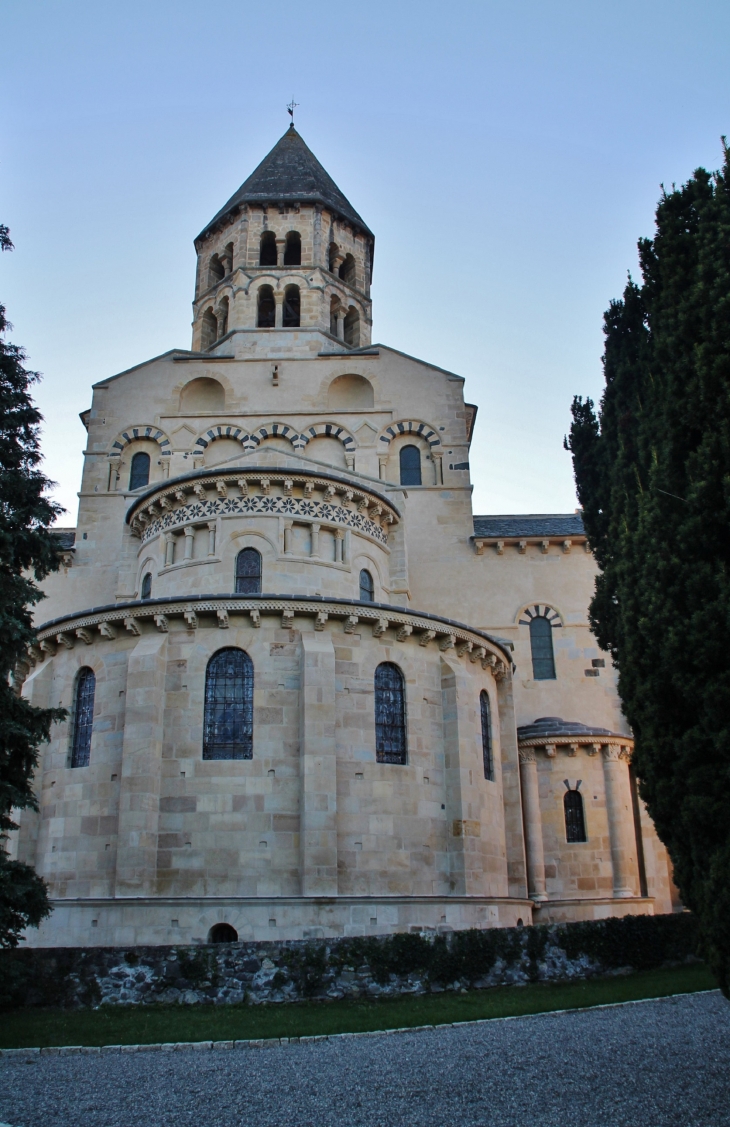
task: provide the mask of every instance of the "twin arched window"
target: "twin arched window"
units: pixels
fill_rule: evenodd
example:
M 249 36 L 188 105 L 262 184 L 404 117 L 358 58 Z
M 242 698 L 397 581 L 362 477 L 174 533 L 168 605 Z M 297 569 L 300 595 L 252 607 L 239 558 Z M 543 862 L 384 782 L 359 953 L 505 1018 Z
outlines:
M 533 675 L 534 680 L 556 679 L 551 622 L 545 615 L 537 615 L 531 619 L 529 624 Z
M 418 486 L 422 485 L 421 456 L 418 446 L 408 444 L 401 447 L 399 452 L 400 468 L 400 484 L 408 486 Z
M 581 843 L 587 840 L 585 823 L 584 808 L 582 796 L 578 789 L 568 789 L 564 797 L 564 808 L 566 832 L 566 839 L 568 843 Z
M 206 669 L 203 745 L 203 760 L 239 760 L 252 759 L 253 714 L 253 689 L 254 683 L 253 664 L 249 656 L 242 650 L 233 647 L 219 650 L 210 660 Z
M 95 689 L 95 673 L 88 667 L 83 667 L 79 672 L 77 679 L 73 713 L 73 725 L 71 747 L 71 768 L 89 766 L 94 707 Z
M 360 586 L 360 602 L 374 602 L 374 582 L 371 573 L 363 568 L 360 572 L 359 588 Z
M 262 568 L 262 561 L 260 553 L 256 549 L 248 547 L 241 550 L 236 557 L 235 584 L 235 592 L 242 594 L 261 594 Z
M 375 691 L 376 755 L 377 762 L 405 765 L 407 760 L 406 715 L 405 685 L 403 675 L 398 666 L 390 662 L 383 662 L 376 667 L 374 687 Z
M 129 484 L 129 490 L 135 490 L 149 484 L 151 456 L 145 452 L 139 451 L 132 456 Z
M 494 781 L 494 769 L 492 749 L 491 712 L 488 693 L 483 689 L 480 694 L 480 707 L 484 779 Z

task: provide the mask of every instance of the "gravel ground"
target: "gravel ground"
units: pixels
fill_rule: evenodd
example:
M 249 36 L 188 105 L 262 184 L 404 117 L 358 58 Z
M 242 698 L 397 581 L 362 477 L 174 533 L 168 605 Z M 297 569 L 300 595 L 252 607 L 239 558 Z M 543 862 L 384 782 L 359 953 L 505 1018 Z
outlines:
M 13 1127 L 322 1127 L 521 1127 L 528 1124 L 538 1127 L 723 1127 L 730 1124 L 730 1007 L 718 991 L 574 1013 L 545 1015 L 419 1032 L 221 1052 L 159 1053 L 64 1057 L 7 1058 L 0 1060 L 0 1119 Z

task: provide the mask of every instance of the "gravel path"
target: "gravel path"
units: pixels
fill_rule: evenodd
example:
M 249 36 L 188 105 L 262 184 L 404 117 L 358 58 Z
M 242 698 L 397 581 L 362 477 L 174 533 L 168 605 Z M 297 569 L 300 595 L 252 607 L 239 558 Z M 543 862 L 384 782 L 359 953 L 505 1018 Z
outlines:
M 730 1006 L 717 991 L 576 1013 L 546 1015 L 428 1031 L 256 1049 L 193 1053 L 146 1053 L 97 1056 L 14 1058 L 0 1059 L 0 1121 L 16 1127 L 294 1127 L 574 1127 L 730 1127 Z

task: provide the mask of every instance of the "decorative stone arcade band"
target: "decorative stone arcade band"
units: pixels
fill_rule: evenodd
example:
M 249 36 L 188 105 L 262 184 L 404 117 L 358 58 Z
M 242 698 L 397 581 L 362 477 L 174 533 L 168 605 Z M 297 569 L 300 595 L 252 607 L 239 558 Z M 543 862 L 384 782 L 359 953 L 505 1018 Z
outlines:
M 636 833 L 632 815 L 633 804 L 628 766 L 633 749 L 633 740 L 629 737 L 597 734 L 592 738 L 589 734 L 582 738 L 568 736 L 527 740 L 519 744 L 520 773 L 527 860 L 528 890 L 530 898 L 538 904 L 547 900 L 541 807 L 538 786 L 537 752 L 541 751 L 548 759 L 556 758 L 558 747 L 573 758 L 581 747 L 592 757 L 602 751 L 607 813 L 613 874 L 613 897 L 618 898 L 634 898 L 638 893 L 632 886 L 632 860 L 637 854 Z M 582 836 L 569 836 L 575 828 L 573 804 L 566 804 L 566 839 L 575 842 L 587 841 L 584 824 Z M 570 786 L 570 780 L 566 780 L 569 792 L 577 792 L 580 784 Z M 579 810 L 583 816 L 582 799 Z
M 275 422 L 267 426 L 262 426 L 255 431 L 247 434 L 243 428 L 222 424 L 208 429 L 203 436 L 199 437 L 194 445 L 193 452 L 203 452 L 210 443 L 220 438 L 228 438 L 240 441 L 244 450 L 248 453 L 253 452 L 267 438 L 277 437 L 287 439 L 295 451 L 302 451 L 313 438 L 322 437 L 331 437 L 339 440 L 347 454 L 354 454 L 356 445 L 353 437 L 342 427 L 336 424 L 326 423 L 316 424 L 307 428 L 301 433 L 285 424 Z
M 308 475 L 235 471 L 230 474 L 216 474 L 180 482 L 175 486 L 161 487 L 151 495 L 136 502 L 128 512 L 127 520 L 133 533 L 144 541 L 175 528 L 228 515 L 270 514 L 328 523 L 361 532 L 383 545 L 387 545 L 389 526 L 399 523 L 398 511 L 377 494 L 354 488 L 347 483 Z
M 385 607 L 341 600 L 291 599 L 243 596 L 239 598 L 223 597 L 135 602 L 92 613 L 80 613 L 42 627 L 37 634 L 37 642 L 29 650 L 28 667 L 56 654 L 58 649 L 71 649 L 80 642 L 87 645 L 103 639 L 113 640 L 126 633 L 139 637 L 147 629 L 168 633 L 173 621 L 182 619 L 187 631 L 209 626 L 228 630 L 231 616 L 241 616 L 247 624 L 260 629 L 264 617 L 279 616 L 282 629 L 292 629 L 295 618 L 314 618 L 314 631 L 323 631 L 328 621 L 341 622 L 345 633 L 352 633 L 370 625 L 374 637 L 383 639 L 390 631 L 396 642 L 417 641 L 423 648 L 435 643 L 440 651 L 480 664 L 499 681 L 510 675 L 511 659 L 498 643 L 487 636 L 447 621 Z

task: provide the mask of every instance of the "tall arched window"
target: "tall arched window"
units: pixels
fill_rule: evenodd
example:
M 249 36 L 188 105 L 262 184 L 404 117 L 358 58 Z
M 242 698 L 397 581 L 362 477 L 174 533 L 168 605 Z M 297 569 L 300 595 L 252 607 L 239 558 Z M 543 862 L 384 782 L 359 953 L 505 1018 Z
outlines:
M 77 679 L 73 715 L 73 729 L 71 751 L 71 768 L 89 766 L 94 707 L 95 689 L 95 673 L 88 667 L 83 667 L 79 672 Z
M 564 798 L 564 808 L 566 832 L 566 839 L 568 843 L 578 843 L 587 841 L 586 833 L 583 800 L 578 789 L 567 789 Z
M 143 578 L 141 588 L 141 600 L 150 599 L 152 590 L 152 575 L 148 571 Z
M 210 308 L 204 312 L 202 320 L 201 341 L 201 346 L 202 350 L 208 349 L 216 342 L 218 334 L 216 316 Z
M 328 250 L 328 266 L 330 271 L 334 272 L 336 261 L 339 255 L 339 249 L 336 243 L 330 242 Z
M 218 308 L 217 325 L 218 338 L 225 336 L 228 331 L 229 301 L 227 297 L 224 297 L 221 302 Z
M 360 318 L 357 309 L 351 306 L 348 310 L 344 320 L 344 341 L 347 346 L 353 348 L 359 347 L 360 343 Z
M 284 257 L 284 266 L 296 266 L 301 265 L 301 238 L 299 232 L 289 232 L 286 238 L 286 243 Z
M 257 298 L 258 300 L 257 326 L 263 328 L 271 328 L 275 327 L 275 302 L 273 288 L 269 285 L 263 285 L 259 287 Z
M 399 454 L 400 464 L 400 484 L 410 486 L 419 486 L 422 484 L 421 461 L 421 456 L 419 448 L 414 445 L 406 445 L 401 447 Z
M 341 264 L 338 271 L 339 277 L 351 286 L 355 286 L 356 274 L 355 261 L 352 254 L 347 254 L 344 260 Z
M 147 453 L 138 451 L 132 456 L 129 484 L 129 489 L 132 490 L 145 486 L 149 483 L 150 469 L 150 457 Z
M 332 295 L 330 302 L 330 334 L 337 337 L 338 328 L 339 300 L 338 296 Z
M 236 557 L 235 592 L 243 594 L 256 594 L 261 593 L 262 563 L 261 555 L 256 549 L 248 547 L 240 551 Z
M 360 579 L 359 583 L 360 589 L 360 601 L 365 602 L 374 602 L 374 582 L 371 573 L 366 569 L 360 570 Z
M 294 285 L 287 285 L 285 289 L 283 309 L 283 327 L 300 327 L 300 291 L 298 286 Z
M 552 627 L 548 618 L 543 615 L 537 615 L 530 620 L 530 637 L 533 674 L 533 679 L 556 679 L 552 635 Z
M 233 647 L 220 650 L 209 660 L 206 672 L 203 745 L 203 760 L 239 760 L 252 758 L 253 706 L 253 690 L 254 682 L 253 665 L 249 656 L 242 650 Z
M 492 748 L 491 711 L 488 693 L 483 689 L 480 694 L 480 709 L 484 776 L 486 780 L 494 781 L 494 770 Z
M 214 285 L 224 277 L 226 273 L 225 266 L 221 261 L 217 253 L 211 257 L 209 265 L 209 272 L 208 283 L 209 287 Z
M 260 266 L 277 267 L 277 254 L 276 237 L 274 231 L 266 231 L 261 235 L 260 254 Z
M 378 762 L 405 765 L 407 756 L 405 690 L 403 674 L 397 665 L 389 662 L 383 662 L 376 668 L 374 685 L 376 734 L 376 758 Z

